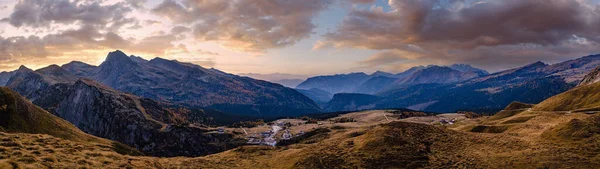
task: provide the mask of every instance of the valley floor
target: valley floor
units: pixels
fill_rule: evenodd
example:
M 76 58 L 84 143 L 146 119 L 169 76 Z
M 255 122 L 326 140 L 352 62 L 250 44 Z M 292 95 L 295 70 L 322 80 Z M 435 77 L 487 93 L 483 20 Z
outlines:
M 130 156 L 122 155 L 105 146 L 64 140 L 46 135 L 28 134 L 0 133 L 0 168 L 77 168 L 81 167 L 96 168 L 600 168 L 600 142 L 597 137 L 600 132 L 600 119 L 597 115 L 580 113 L 528 111 L 527 109 L 501 111 L 493 116 L 470 119 L 461 114 L 445 114 L 434 116 L 399 119 L 396 114 L 385 111 L 369 111 L 346 114 L 336 118 L 345 117 L 354 119 L 356 122 L 340 123 L 333 123 L 328 120 L 320 121 L 316 124 L 294 125 L 290 129 L 292 133 L 306 130 L 307 136 L 294 140 L 295 144 L 274 147 L 264 146 L 245 146 L 213 155 L 194 158 L 165 158 Z M 268 125 L 247 129 L 250 134 L 268 130 Z M 450 125 L 442 125 L 438 122 L 442 119 L 455 119 L 457 123 Z M 302 123 L 297 119 L 281 119 L 294 124 Z M 238 128 L 226 128 L 226 132 L 241 130 Z

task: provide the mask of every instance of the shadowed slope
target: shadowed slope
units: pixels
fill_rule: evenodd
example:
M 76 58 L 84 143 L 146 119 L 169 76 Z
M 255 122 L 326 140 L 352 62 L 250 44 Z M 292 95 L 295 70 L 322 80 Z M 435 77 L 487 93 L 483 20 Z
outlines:
M 33 104 L 17 93 L 5 87 L 0 87 L 0 128 L 8 132 L 28 133 L 37 134 L 47 134 L 56 137 L 79 142 L 93 142 L 112 146 L 117 152 L 128 154 L 141 154 L 138 151 L 116 142 L 92 136 L 83 132 L 73 125 L 66 121 L 49 113 Z

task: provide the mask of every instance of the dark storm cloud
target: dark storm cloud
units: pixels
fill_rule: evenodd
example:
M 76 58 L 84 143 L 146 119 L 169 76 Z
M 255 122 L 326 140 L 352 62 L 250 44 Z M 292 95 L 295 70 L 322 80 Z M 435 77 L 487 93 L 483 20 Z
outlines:
M 216 41 L 231 49 L 253 52 L 262 52 L 266 49 L 287 46 L 295 43 L 302 39 L 309 37 L 316 25 L 312 24 L 312 18 L 325 9 L 331 4 L 331 0 L 305 0 L 301 1 L 279 0 L 250 0 L 228 1 L 198 0 L 184 0 L 180 3 L 172 0 L 165 0 L 152 10 L 155 14 L 166 17 L 176 23 L 194 23 L 192 27 L 195 38 L 201 41 Z
M 390 50 L 381 54 L 375 55 L 364 62 L 368 64 L 389 62 L 394 57 L 389 53 L 396 53 L 398 60 L 406 59 L 406 55 L 419 55 L 423 58 L 441 60 L 449 62 L 469 62 L 490 67 L 490 64 L 502 64 L 511 65 L 538 59 L 557 59 L 561 57 L 593 52 L 599 49 L 598 43 L 600 36 L 600 17 L 598 5 L 578 0 L 479 0 L 452 0 L 448 1 L 434 0 L 389 0 L 391 11 L 385 12 L 378 10 L 362 10 L 358 9 L 351 11 L 341 25 L 334 31 L 324 35 L 325 40 L 317 44 L 315 48 L 330 46 L 341 48 L 345 47 L 384 50 Z M 407 45 L 413 45 L 424 49 L 428 53 L 409 51 L 405 50 Z M 377 61 L 379 57 L 383 61 Z M 543 54 L 548 57 L 542 58 Z

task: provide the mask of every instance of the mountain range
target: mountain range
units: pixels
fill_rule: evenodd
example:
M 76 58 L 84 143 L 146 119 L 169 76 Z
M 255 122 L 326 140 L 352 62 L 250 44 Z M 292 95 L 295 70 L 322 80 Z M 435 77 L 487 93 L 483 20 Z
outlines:
M 585 77 L 588 73 L 600 65 L 600 55 L 592 55 L 551 65 L 540 62 L 531 63 L 522 67 L 511 69 L 490 74 L 486 71 L 462 64 L 447 66 L 418 66 L 398 74 L 379 72 L 369 75 L 362 73 L 355 73 L 343 75 L 322 76 L 310 78 L 298 86 L 298 88 L 314 88 L 335 93 L 359 93 L 368 95 L 356 95 L 352 98 L 344 97 L 347 99 L 332 97 L 335 101 L 325 105 L 327 111 L 348 111 L 347 107 L 372 107 L 372 109 L 397 108 L 406 108 L 434 112 L 453 112 L 463 110 L 482 112 L 494 112 L 502 109 L 511 102 L 516 101 L 531 103 L 538 103 L 550 97 L 568 90 L 576 86 L 580 83 L 587 83 L 597 81 L 597 74 L 591 74 Z M 357 97 L 364 96 L 366 100 L 371 100 L 374 102 L 359 102 L 363 105 L 356 105 Z M 374 96 L 382 99 L 368 99 Z M 336 107 L 340 109 L 330 109 Z
M 361 72 L 357 73 L 343 74 L 324 76 L 318 76 L 309 78 L 297 86 L 298 89 L 310 89 L 315 88 L 323 90 L 333 94 L 340 93 L 351 93 L 376 94 L 404 86 L 429 83 L 437 83 L 441 84 L 458 82 L 481 76 L 488 75 L 487 71 L 481 69 L 475 68 L 465 64 L 456 64 L 449 66 L 443 66 L 431 65 L 426 67 L 424 66 L 419 66 L 411 68 L 403 72 L 396 74 L 381 71 L 377 71 L 369 75 Z
M 128 56 L 119 50 L 109 53 L 105 61 L 97 67 L 76 61 L 61 66 L 65 71 L 72 73 L 68 76 L 79 78 L 87 78 L 98 82 L 108 87 L 124 92 L 131 93 L 138 96 L 171 103 L 183 105 L 187 107 L 216 109 L 235 114 L 247 116 L 254 116 L 264 118 L 320 112 L 320 107 L 313 101 L 295 90 L 276 84 L 265 81 L 225 73 L 215 69 L 208 69 L 193 64 L 157 58 L 148 61 L 136 56 Z
M 292 88 L 294 88 L 299 84 L 306 80 L 309 77 L 306 75 L 298 75 L 292 74 L 278 73 L 268 74 L 248 73 L 243 73 L 238 75 L 248 77 L 256 79 L 268 81 L 274 83 L 280 84 L 287 87 Z

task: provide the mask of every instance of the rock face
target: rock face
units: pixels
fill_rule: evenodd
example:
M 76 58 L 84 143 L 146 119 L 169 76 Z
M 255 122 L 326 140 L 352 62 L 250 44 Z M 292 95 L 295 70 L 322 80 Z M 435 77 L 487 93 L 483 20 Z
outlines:
M 216 134 L 205 128 L 197 126 L 211 123 L 212 117 L 207 116 L 206 111 L 172 107 L 171 109 L 168 105 L 111 89 L 90 79 L 70 79 L 75 76 L 59 67 L 51 66 L 51 67 L 33 71 L 22 69 L 11 79 L 11 86 L 33 98 L 33 103 L 47 110 L 53 114 L 68 121 L 83 131 L 96 136 L 121 142 L 150 155 L 161 156 L 199 156 L 223 151 L 240 145 L 243 141 L 234 139 L 231 134 Z
M 117 90 L 132 93 L 139 96 L 172 103 L 185 105 L 191 107 L 208 107 L 248 116 L 267 117 L 286 116 L 320 112 L 320 107 L 311 99 L 292 89 L 273 83 L 229 74 L 213 69 L 206 69 L 197 65 L 158 58 L 148 61 L 138 57 L 125 55 L 121 50 L 110 53 L 104 62 L 93 71 L 88 70 L 93 66 L 83 66 L 79 64 L 69 64 L 64 67 L 83 76 L 94 80 Z
M 137 155 L 142 155 L 139 151 L 124 145 L 120 143 L 109 140 L 96 137 L 85 133 L 70 123 L 50 113 L 35 105 L 17 93 L 6 87 L 0 87 L 0 131 L 6 132 L 40 134 L 47 134 L 56 137 L 72 141 L 91 143 L 97 145 L 110 148 L 122 154 Z
M 11 72 L 2 71 L 4 72 L 0 72 L 0 86 L 5 86 L 13 75 L 15 74 L 15 71 L 9 71 Z
M 599 82 L 600 80 L 600 67 L 598 67 L 585 76 L 579 85 L 581 86 L 583 85 L 587 85 Z
M 70 122 L 87 133 L 101 137 L 122 142 L 148 154 L 158 156 L 199 156 L 218 152 L 233 148 L 241 144 L 241 140 L 236 141 L 231 134 L 223 134 L 211 133 L 207 129 L 188 124 L 201 124 L 206 120 L 194 115 L 192 111 L 184 109 L 172 109 L 163 107 L 157 102 L 122 93 L 105 87 L 100 84 L 90 80 L 80 79 L 72 85 L 56 84 L 39 93 L 48 93 L 33 103 L 41 105 L 58 116 Z

